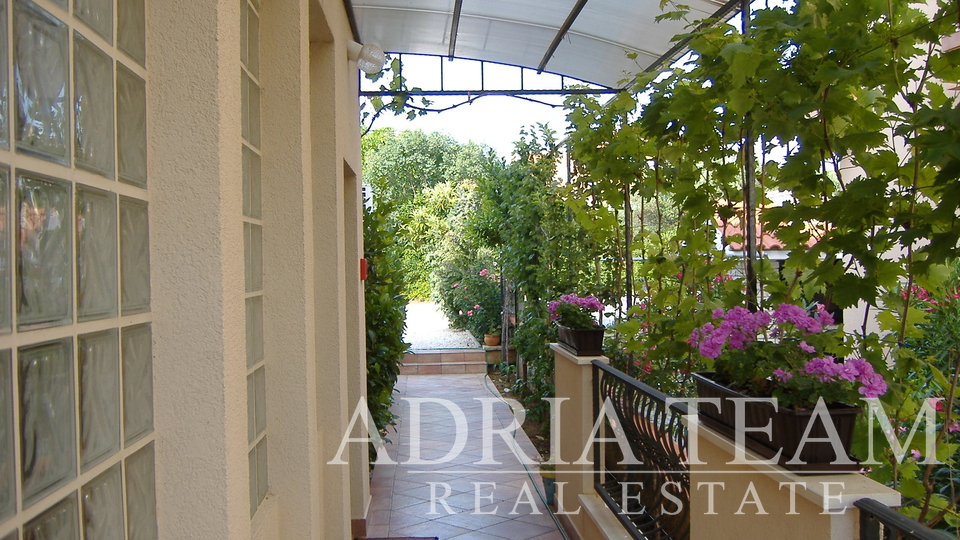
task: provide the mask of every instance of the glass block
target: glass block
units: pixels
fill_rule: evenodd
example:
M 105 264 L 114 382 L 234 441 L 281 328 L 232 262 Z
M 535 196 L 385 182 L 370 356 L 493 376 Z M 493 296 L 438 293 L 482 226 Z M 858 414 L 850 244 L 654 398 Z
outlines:
M 257 482 L 258 478 L 257 473 L 257 448 L 255 447 L 248 454 L 249 493 L 250 499 L 250 513 L 252 517 L 258 508 L 259 504 Z
M 255 514 L 258 507 L 265 497 L 267 492 L 268 485 L 267 452 L 267 438 L 265 437 L 248 453 L 248 463 L 250 491 L 251 516 Z
M 113 0 L 74 0 L 74 14 L 76 18 L 82 21 L 109 43 L 112 43 L 113 37 Z
M 154 448 L 152 442 L 145 447 L 128 458 L 125 463 L 127 502 L 128 540 L 154 540 L 158 539 L 154 466 Z
M 54 4 L 66 10 L 68 5 L 67 0 L 51 0 Z
M 14 76 L 17 98 L 17 148 L 65 164 L 69 163 L 68 132 L 68 30 L 64 24 L 28 0 L 17 0 L 15 4 L 15 31 Z
M 258 225 L 244 222 L 244 231 L 245 257 L 245 274 L 246 292 L 252 292 L 262 290 L 263 286 L 262 281 L 262 228 Z
M 247 0 L 240 0 L 240 56 L 242 64 L 246 66 L 248 63 L 248 16 L 249 12 Z
M 10 285 L 12 277 L 12 249 L 8 232 L 11 226 L 11 208 L 9 198 L 9 186 L 10 170 L 5 167 L 0 167 L 0 333 L 7 333 L 11 330 L 12 322 L 12 302 L 10 290 Z
M 259 18 L 254 10 L 250 6 L 245 6 L 248 10 L 246 31 L 247 35 L 247 50 L 246 65 L 248 69 L 254 76 L 259 78 Z
M 259 436 L 266 428 L 266 399 L 265 376 L 265 368 L 261 366 L 253 375 L 255 387 L 255 401 L 256 435 Z
M 244 144 L 242 151 L 243 161 L 243 212 L 246 217 L 261 219 L 261 159 L 259 155 Z
M 14 448 L 13 391 L 13 382 L 11 368 L 11 354 L 9 349 L 0 352 L 0 523 L 16 513 L 16 486 Z
M 152 339 L 151 328 L 149 323 L 123 328 L 122 333 L 123 391 L 124 415 L 124 436 L 125 444 L 129 445 L 149 433 L 153 430 L 153 387 L 152 364 Z
M 150 310 L 150 284 L 148 206 L 146 202 L 126 197 L 120 197 L 120 248 L 121 270 L 121 310 L 123 315 L 146 312 Z
M 267 438 L 263 437 L 256 447 L 257 453 L 257 484 L 258 488 L 257 492 L 258 504 L 263 501 L 266 495 L 268 486 L 268 481 Z
M 124 540 L 124 524 L 121 470 L 120 464 L 118 463 L 83 487 L 81 491 L 81 498 L 83 517 L 82 523 L 85 540 Z
M 120 450 L 119 342 L 117 329 L 113 329 L 96 333 L 78 336 L 78 369 L 80 377 L 80 462 L 82 471 Z
M 253 374 L 247 375 L 247 394 L 248 416 L 248 443 L 252 443 L 255 439 L 257 434 L 256 429 L 256 388 Z
M 76 492 L 74 492 L 36 518 L 27 523 L 23 528 L 23 540 L 80 540 Z
M 79 34 L 74 33 L 74 102 L 75 122 L 74 151 L 77 166 L 90 170 L 112 179 L 114 171 L 114 133 L 113 64 L 110 58 L 98 48 Z
M 9 64 L 8 53 L 9 49 L 8 28 L 7 22 L 8 16 L 7 2 L 0 2 L 0 148 L 9 149 L 9 87 L 8 78 Z
M 78 184 L 76 189 L 77 235 L 77 306 L 78 320 L 83 321 L 117 316 L 118 291 L 117 248 L 117 206 L 116 195 Z
M 71 235 L 71 195 L 69 186 L 63 182 L 24 173 L 17 176 L 17 194 L 19 230 L 17 300 L 18 328 L 41 323 L 54 324 L 69 324 L 72 317 L 72 291 L 71 276 L 72 272 Z
M 48 493 L 76 476 L 76 459 L 74 385 L 71 338 L 19 349 L 18 355 L 19 373 L 19 383 L 21 455 L 21 471 L 24 506 L 28 506 Z
M 145 36 L 145 13 L 144 0 L 117 0 L 117 16 L 118 22 L 117 39 L 118 47 L 141 65 L 145 65 L 145 53 L 146 49 Z
M 143 187 L 147 184 L 146 154 L 146 97 L 144 80 L 118 62 L 117 67 L 117 135 L 119 180 Z
M 247 361 L 248 367 L 251 367 L 263 359 L 264 350 L 263 341 L 263 319 L 262 296 L 256 296 L 246 299 L 246 339 Z
M 256 83 L 244 72 L 241 71 L 241 108 L 242 134 L 243 138 L 256 148 L 260 148 L 260 90 Z

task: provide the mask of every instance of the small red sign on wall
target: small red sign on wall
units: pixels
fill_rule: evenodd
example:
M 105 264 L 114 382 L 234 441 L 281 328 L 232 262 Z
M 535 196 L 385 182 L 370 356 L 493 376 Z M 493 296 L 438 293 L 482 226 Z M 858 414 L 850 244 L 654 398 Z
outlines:
M 360 278 L 362 281 L 366 281 L 368 276 L 368 261 L 364 258 L 360 258 Z

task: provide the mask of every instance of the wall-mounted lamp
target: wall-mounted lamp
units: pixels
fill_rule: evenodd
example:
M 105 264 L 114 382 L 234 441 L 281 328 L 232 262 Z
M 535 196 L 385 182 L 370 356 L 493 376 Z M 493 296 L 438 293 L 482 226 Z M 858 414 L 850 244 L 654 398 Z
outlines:
M 384 51 L 375 45 L 367 44 L 363 45 L 349 40 L 348 45 L 348 58 L 353 61 L 356 61 L 359 68 L 366 73 L 373 74 L 380 72 L 383 68 L 386 58 Z

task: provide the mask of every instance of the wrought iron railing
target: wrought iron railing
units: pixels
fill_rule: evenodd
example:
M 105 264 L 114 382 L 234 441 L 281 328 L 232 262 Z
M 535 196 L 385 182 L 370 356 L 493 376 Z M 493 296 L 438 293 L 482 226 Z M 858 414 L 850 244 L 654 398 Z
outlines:
M 617 417 L 604 424 L 605 433 L 598 435 L 596 439 L 613 439 L 619 429 L 639 464 L 627 464 L 618 442 L 594 442 L 595 486 L 598 494 L 613 511 L 632 537 L 638 540 L 688 539 L 690 532 L 689 506 L 690 480 L 687 458 L 687 431 L 680 419 L 689 412 L 685 404 L 677 403 L 666 406 L 666 395 L 599 361 L 593 361 L 594 393 L 593 400 L 594 418 L 598 418 L 603 405 L 608 399 Z
M 954 537 L 934 530 L 906 517 L 898 512 L 875 500 L 867 498 L 856 501 L 854 505 L 860 510 L 860 540 L 943 540 Z

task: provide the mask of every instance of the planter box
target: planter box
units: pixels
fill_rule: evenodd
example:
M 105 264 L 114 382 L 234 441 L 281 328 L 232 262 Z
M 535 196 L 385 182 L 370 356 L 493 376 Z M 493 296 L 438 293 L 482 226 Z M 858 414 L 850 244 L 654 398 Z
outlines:
M 800 442 L 813 415 L 813 410 L 797 410 L 780 407 L 776 411 L 771 403 L 761 402 L 744 402 L 745 426 L 750 427 L 763 427 L 771 424 L 771 437 L 764 433 L 746 431 L 744 443 L 748 448 L 767 459 L 771 459 L 782 449 L 779 465 L 794 472 L 825 473 L 830 472 L 843 473 L 860 471 L 859 463 L 833 463 L 839 459 L 831 442 L 810 441 L 828 437 L 823 422 L 819 420 L 815 423 L 799 456 L 803 464 L 787 464 L 793 460 Z M 712 380 L 713 373 L 694 374 L 699 398 L 721 398 L 721 406 L 719 411 L 709 403 L 701 404 L 699 416 L 702 423 L 729 438 L 735 441 L 735 403 L 729 399 L 747 397 Z M 830 418 L 838 434 L 845 453 L 849 456 L 856 418 L 861 408 L 843 404 L 829 405 Z
M 573 329 L 558 324 L 559 334 L 559 343 L 569 349 L 578 356 L 601 356 L 604 354 L 602 348 L 605 328 L 585 329 Z

